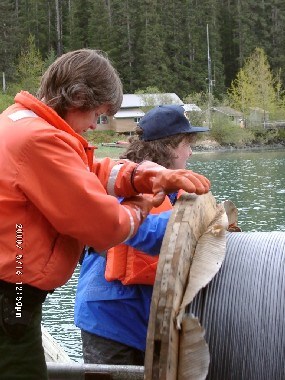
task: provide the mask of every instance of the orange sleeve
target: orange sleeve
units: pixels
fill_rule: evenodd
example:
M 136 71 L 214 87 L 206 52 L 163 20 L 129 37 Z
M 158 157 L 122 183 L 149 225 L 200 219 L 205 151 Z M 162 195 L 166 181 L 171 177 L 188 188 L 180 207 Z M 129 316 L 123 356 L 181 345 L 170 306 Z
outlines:
M 136 190 L 133 188 L 132 183 L 131 177 L 134 169 L 139 165 L 135 163 L 127 160 L 118 160 L 116 161 L 109 158 L 106 158 L 100 161 L 96 161 L 93 166 L 93 170 L 96 175 L 100 180 L 108 194 L 120 197 L 125 197 L 127 198 L 138 194 Z
M 100 179 L 104 172 L 102 167 L 97 176 L 88 170 L 72 144 L 73 138 L 63 141 L 61 131 L 55 134 L 53 130 L 46 130 L 45 133 L 33 136 L 33 141 L 28 141 L 21 160 L 18 164 L 21 170 L 18 171 L 17 184 L 26 198 L 31 202 L 60 234 L 71 236 L 84 244 L 90 245 L 100 252 L 120 243 L 130 237 L 130 232 L 135 233 L 141 221 L 133 210 L 129 207 L 120 205 L 116 198 L 108 195 Z

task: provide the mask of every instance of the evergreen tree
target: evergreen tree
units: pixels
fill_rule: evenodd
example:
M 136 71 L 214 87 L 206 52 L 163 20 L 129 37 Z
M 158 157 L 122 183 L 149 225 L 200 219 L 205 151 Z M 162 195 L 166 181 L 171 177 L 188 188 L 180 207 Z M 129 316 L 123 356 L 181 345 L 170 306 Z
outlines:
M 239 68 L 243 67 L 246 57 L 258 46 L 264 49 L 269 58 L 270 65 L 275 72 L 282 68 L 281 75 L 284 81 L 285 70 L 284 49 L 280 46 L 284 46 L 285 38 L 285 31 L 283 27 L 285 20 L 285 4 L 283 0 L 275 0 L 268 2 L 263 1 L 257 2 L 254 0 L 221 0 L 219 23 L 221 33 L 223 52 L 223 61 L 225 70 L 226 82 L 227 88 L 234 78 Z
M 59 55 L 63 52 L 86 47 L 100 49 L 106 52 L 122 78 L 125 93 L 155 85 L 163 92 L 176 92 L 181 98 L 192 92 L 208 92 L 208 77 L 207 40 L 206 29 L 208 24 L 209 32 L 209 43 L 211 63 L 211 75 L 214 85 L 212 90 L 215 97 L 222 98 L 225 91 L 235 77 L 239 69 L 243 67 L 246 59 L 256 47 L 262 48 L 265 52 L 273 72 L 278 74 L 283 86 L 285 82 L 285 0 L 258 1 L 254 0 L 146 0 L 138 1 L 123 0 L 0 0 L 0 70 L 5 73 L 8 84 L 14 79 L 13 70 L 26 38 L 30 34 L 35 35 L 35 45 L 44 59 L 49 59 L 51 50 Z
M 257 108 L 257 107 L 269 112 L 274 113 L 278 105 L 276 90 L 275 81 L 271 72 L 267 57 L 263 49 L 259 48 L 256 48 L 250 57 L 246 61 L 244 67 L 238 72 L 237 77 L 233 82 L 229 90 L 229 95 L 231 103 L 234 107 L 242 111 L 245 116 L 249 114 L 251 108 Z
M 161 36 L 163 43 L 162 47 L 166 58 L 165 62 L 166 66 L 166 73 L 164 89 L 168 92 L 175 92 L 181 96 L 185 92 L 189 85 L 188 79 L 189 65 L 185 51 L 185 18 L 186 6 L 185 1 L 181 2 L 177 2 L 177 0 L 164 2 L 166 1 L 158 0 L 158 13 L 160 14 Z M 177 92 L 177 88 L 179 88 L 179 92 Z
M 50 49 L 47 55 L 47 56 L 44 61 L 43 67 L 44 71 L 56 60 L 57 56 L 57 55 L 54 49 Z
M 15 92 L 16 92 L 22 89 L 28 91 L 34 95 L 39 87 L 40 79 L 43 73 L 44 63 L 42 59 L 41 55 L 35 44 L 35 38 L 33 35 L 29 35 L 27 43 L 27 48 L 23 49 L 21 54 L 19 58 L 17 69 L 17 77 L 18 81 L 13 90 Z
M 141 27 L 139 32 L 137 44 L 137 52 L 139 53 L 137 69 L 138 77 L 140 83 L 139 88 L 145 88 L 149 86 L 155 86 L 159 88 L 161 92 L 169 92 L 168 84 L 170 80 L 169 77 L 170 75 L 168 67 L 169 67 L 170 55 L 165 52 L 165 40 L 163 24 L 162 24 L 158 1 L 146 0 L 140 10 L 139 14 L 140 16 L 140 23 Z
M 87 48 L 89 44 L 89 32 L 88 34 L 89 27 L 89 23 L 92 15 L 93 5 L 93 0 L 74 0 L 70 3 L 70 7 L 68 11 L 67 22 L 69 26 L 68 34 L 65 39 L 66 51 L 75 50 L 83 48 Z
M 137 25 L 136 27 L 137 17 L 137 3 L 130 0 L 112 0 L 109 5 L 107 3 L 108 17 L 110 21 L 109 36 L 109 51 L 110 57 L 121 77 L 124 87 L 124 93 L 131 93 L 135 91 L 136 87 L 135 82 L 137 77 L 135 73 L 136 49 L 135 45 L 136 41 L 136 33 Z
M 90 48 L 103 50 L 109 54 L 112 49 L 112 37 L 110 13 L 105 0 L 98 0 L 92 4 L 90 18 L 88 26 L 88 45 Z
M 229 87 L 232 81 L 235 77 L 239 69 L 238 60 L 239 49 L 238 42 L 234 35 L 235 31 L 237 28 L 237 19 L 235 9 L 232 1 L 226 0 L 221 0 L 219 9 L 218 22 L 221 41 L 222 57 L 222 61 L 224 70 L 225 82 L 225 86 Z
M 217 94 L 221 94 L 224 90 L 224 73 L 222 61 L 222 54 L 218 24 L 218 18 L 219 2 L 216 0 L 209 0 L 202 3 L 202 2 L 195 0 L 187 0 L 187 4 L 188 8 L 186 25 L 188 25 L 187 34 L 187 40 L 189 55 L 191 74 L 190 84 L 188 94 L 194 91 L 199 92 L 204 92 L 208 91 L 209 84 L 208 80 L 208 54 L 207 31 L 207 25 L 208 23 L 209 37 L 209 49 L 211 61 L 211 76 L 214 84 L 213 91 Z
M 285 44 L 285 27 L 284 29 L 285 21 L 285 2 L 282 0 L 274 0 L 269 3 L 268 17 L 269 39 L 269 47 L 267 51 L 268 52 L 270 64 L 275 73 L 280 76 L 281 81 L 285 84 L 285 52 L 284 48 Z
M 19 52 L 20 54 L 21 47 L 26 43 L 26 39 L 30 34 L 34 36 L 35 40 L 35 44 L 42 54 L 44 55 L 48 52 L 51 47 L 56 47 L 54 44 L 56 39 L 55 36 L 55 21 L 54 0 L 26 0 L 23 2 L 19 2 L 18 15 L 18 21 L 20 29 L 21 34 L 19 37 L 19 45 L 20 43 Z
M 15 68 L 15 62 L 17 51 L 18 44 L 17 39 L 18 39 L 17 18 L 15 3 L 13 0 L 2 0 L 0 3 L 0 63 L 1 89 L 5 91 L 7 86 L 12 82 L 13 76 Z

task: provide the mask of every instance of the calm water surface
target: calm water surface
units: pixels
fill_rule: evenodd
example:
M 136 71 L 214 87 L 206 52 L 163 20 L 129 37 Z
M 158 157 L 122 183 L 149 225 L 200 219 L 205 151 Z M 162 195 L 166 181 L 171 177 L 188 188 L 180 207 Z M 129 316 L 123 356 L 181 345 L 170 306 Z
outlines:
M 239 211 L 239 224 L 243 231 L 271 231 L 276 230 L 285 231 L 285 149 L 272 151 L 252 151 L 201 153 L 194 153 L 189 163 L 189 168 L 205 175 L 211 180 L 213 194 L 219 203 L 228 199 L 234 202 Z M 81 344 L 80 331 L 73 325 L 73 310 L 76 285 L 79 272 L 79 266 L 70 281 L 65 286 L 55 291 L 53 295 L 49 296 L 44 305 L 43 318 L 43 324 L 53 336 L 62 346 L 72 359 L 78 362 L 82 362 L 81 353 Z

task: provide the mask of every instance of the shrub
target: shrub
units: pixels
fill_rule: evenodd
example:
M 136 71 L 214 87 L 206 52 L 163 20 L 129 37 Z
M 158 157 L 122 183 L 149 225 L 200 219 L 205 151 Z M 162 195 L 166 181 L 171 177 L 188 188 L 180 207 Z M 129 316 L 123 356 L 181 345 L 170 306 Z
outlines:
M 279 127 L 278 132 L 277 138 L 279 142 L 284 144 L 285 146 L 285 128 L 280 128 Z
M 87 140 L 91 142 L 93 144 L 99 144 L 103 142 L 105 143 L 116 142 L 116 141 L 121 140 L 127 141 L 128 137 L 122 134 L 120 134 L 112 130 L 100 131 L 93 130 L 91 131 L 86 132 L 85 136 Z
M 0 94 L 0 113 L 4 111 L 9 105 L 13 104 L 14 100 L 14 97 L 9 95 L 4 94 Z
M 254 135 L 252 131 L 248 129 L 241 128 L 237 125 L 230 121 L 226 119 L 220 118 L 216 119 L 214 118 L 212 125 L 211 132 L 211 136 L 221 145 L 229 145 L 233 146 L 238 147 L 246 145 L 250 145 L 254 139 Z
M 277 141 L 278 131 L 277 129 L 266 129 L 262 127 L 251 127 L 250 129 L 254 135 L 254 139 L 253 143 L 260 145 L 265 145 L 274 143 Z

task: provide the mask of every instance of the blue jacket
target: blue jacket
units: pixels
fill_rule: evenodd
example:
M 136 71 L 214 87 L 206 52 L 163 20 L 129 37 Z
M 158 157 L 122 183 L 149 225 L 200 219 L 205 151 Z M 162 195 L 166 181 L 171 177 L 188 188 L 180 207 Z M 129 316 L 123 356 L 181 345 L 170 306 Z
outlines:
M 145 351 L 146 343 L 146 338 L 152 293 L 153 287 L 149 285 L 124 285 L 119 281 L 107 282 L 104 277 L 106 261 L 104 257 L 96 253 L 88 254 L 86 250 L 79 277 L 75 303 L 75 322 L 76 326 L 83 330 L 124 344 Z M 159 253 L 166 227 L 171 211 L 167 211 L 159 214 L 149 215 L 140 227 L 136 235 L 131 239 L 125 243 L 150 254 L 155 255 Z

